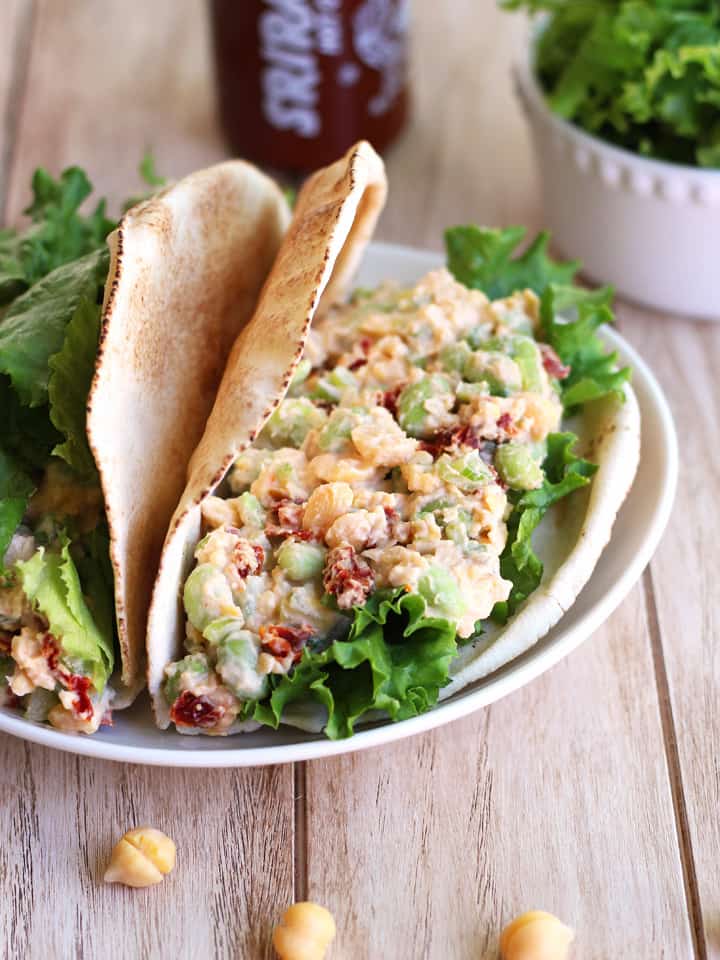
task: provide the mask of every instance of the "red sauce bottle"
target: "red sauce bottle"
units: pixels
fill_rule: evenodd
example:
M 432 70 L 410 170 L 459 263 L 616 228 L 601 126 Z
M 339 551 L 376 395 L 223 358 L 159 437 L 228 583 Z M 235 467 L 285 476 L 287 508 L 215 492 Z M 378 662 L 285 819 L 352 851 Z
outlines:
M 380 151 L 401 131 L 407 113 L 406 54 L 407 0 L 211 0 L 212 26 L 221 119 L 233 151 L 263 164 L 290 171 L 306 171 L 335 160 L 355 141 L 365 137 Z

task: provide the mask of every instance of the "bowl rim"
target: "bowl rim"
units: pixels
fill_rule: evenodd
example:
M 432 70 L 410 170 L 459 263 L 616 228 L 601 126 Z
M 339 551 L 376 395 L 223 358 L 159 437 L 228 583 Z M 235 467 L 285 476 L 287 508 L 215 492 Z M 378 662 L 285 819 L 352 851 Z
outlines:
M 620 164 L 632 164 L 643 168 L 647 173 L 656 177 L 688 182 L 699 187 L 720 185 L 720 169 L 709 169 L 644 156 L 634 151 L 613 144 L 609 141 L 587 131 L 579 125 L 567 120 L 552 110 L 539 83 L 534 66 L 534 54 L 538 36 L 542 28 L 540 23 L 533 32 L 525 47 L 525 55 L 515 61 L 513 68 L 514 78 L 521 97 L 527 105 L 561 136 L 576 141 L 588 149 Z

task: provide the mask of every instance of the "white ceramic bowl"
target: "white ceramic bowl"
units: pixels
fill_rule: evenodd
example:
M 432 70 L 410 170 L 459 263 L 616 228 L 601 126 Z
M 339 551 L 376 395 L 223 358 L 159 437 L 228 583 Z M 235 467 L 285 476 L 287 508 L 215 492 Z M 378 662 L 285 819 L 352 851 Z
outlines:
M 591 578 L 569 611 L 535 646 L 494 673 L 461 690 L 427 713 L 398 723 L 381 723 L 364 727 L 348 740 L 335 741 L 282 726 L 276 732 L 267 728 L 234 737 L 192 737 L 156 728 L 145 696 L 130 709 L 114 714 L 115 725 L 90 737 L 63 732 L 25 719 L 13 710 L 0 707 L 0 731 L 60 750 L 118 761 L 178 767 L 220 767 L 255 766 L 324 757 L 388 743 L 445 724 L 493 702 L 531 681 L 575 649 L 612 613 L 638 579 L 656 547 L 667 522 L 674 497 L 678 471 L 677 441 L 669 408 L 659 385 L 638 354 L 613 330 L 602 333 L 609 346 L 619 351 L 620 361 L 633 367 L 633 387 L 640 407 L 642 424 L 641 458 L 637 476 L 615 524 L 612 537 Z M 442 262 L 442 254 L 385 244 L 372 244 L 367 251 L 356 282 L 362 286 L 375 286 L 388 277 L 409 285 Z
M 613 285 L 620 294 L 659 310 L 720 321 L 720 172 L 648 159 L 600 140 L 554 114 L 549 108 L 529 62 L 516 67 L 517 89 L 531 127 L 541 178 L 547 227 L 552 231 L 553 245 L 565 256 L 582 260 L 584 274 L 600 283 Z

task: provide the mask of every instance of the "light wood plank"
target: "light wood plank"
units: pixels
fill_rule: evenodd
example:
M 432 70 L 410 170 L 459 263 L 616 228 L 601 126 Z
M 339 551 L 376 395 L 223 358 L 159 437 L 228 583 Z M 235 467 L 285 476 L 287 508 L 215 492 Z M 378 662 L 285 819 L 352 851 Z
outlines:
M 156 0 L 151 4 L 139 2 L 107 2 L 100 5 L 89 0 L 42 0 L 38 4 L 27 96 L 19 128 L 8 206 L 9 217 L 15 219 L 27 201 L 29 177 L 35 167 L 42 164 L 57 172 L 69 163 L 84 166 L 99 193 L 107 196 L 113 212 L 128 195 L 139 191 L 138 165 L 145 147 L 153 147 L 159 172 L 173 178 L 223 158 L 225 150 L 216 125 L 204 5 L 192 0 Z
M 0 910 L 0 955 L 63 958 L 110 956 L 119 958 L 270 957 L 270 930 L 280 908 L 293 900 L 293 780 L 291 767 L 259 771 L 184 772 L 106 764 L 52 752 L 5 737 L 0 738 L 0 831 L 13 841 L 0 845 L 0 888 L 5 909 Z M 155 145 L 159 169 L 175 177 L 220 157 L 224 151 L 214 128 L 202 6 L 192 2 L 96 4 L 90 0 L 45 1 L 38 6 L 24 108 L 13 152 L 9 212 L 15 217 L 26 203 L 30 171 L 41 163 L 56 171 L 73 162 L 86 166 L 98 189 L 116 203 L 138 187 L 136 167 L 145 145 Z M 101 878 L 111 846 L 126 829 L 145 822 L 164 828 L 178 843 L 178 868 L 160 887 L 140 892 L 102 885 Z
M 678 774 L 684 793 L 684 809 L 679 812 L 687 817 L 690 847 L 689 882 L 697 884 L 698 905 L 703 915 L 705 948 L 710 956 L 720 955 L 720 915 L 718 911 L 718 864 L 720 860 L 720 759 L 720 650 L 718 646 L 720 599 L 720 517 L 714 492 L 720 488 L 720 449 L 717 442 L 720 407 L 717 378 L 720 367 L 720 325 L 659 316 L 653 318 L 637 308 L 624 307 L 623 333 L 638 347 L 659 378 L 668 398 L 675 419 L 680 445 L 680 479 L 678 493 L 668 530 L 652 564 L 652 589 L 658 609 L 659 639 L 669 687 L 668 721 L 677 743 Z
M 19 955 L 36 958 L 111 957 L 121 960 L 143 957 L 268 957 L 271 928 L 280 908 L 292 900 L 292 781 L 290 768 L 267 768 L 261 771 L 178 771 L 104 763 L 62 754 L 4 737 L 0 738 L 0 829 L 7 840 L 0 847 L 0 885 L 4 902 L 0 914 L 0 956 Z M 112 845 L 132 825 L 151 824 L 167 831 L 179 846 L 176 870 L 158 887 L 136 890 L 103 884 L 102 877 Z
M 15 134 L 22 100 L 28 55 L 33 5 L 32 0 L 6 0 L 0 12 L 0 224 L 3 216 L 3 202 L 7 187 L 6 180 L 12 157 L 12 149 L 15 142 Z
M 496 957 L 498 930 L 516 914 L 535 907 L 552 911 L 577 929 L 576 956 L 588 959 L 620 956 L 681 958 L 692 956 L 692 942 L 683 904 L 683 889 L 641 591 L 636 589 L 627 603 L 593 639 L 543 678 L 473 717 L 385 749 L 307 766 L 308 895 L 336 911 L 340 957 L 420 956 L 432 960 Z

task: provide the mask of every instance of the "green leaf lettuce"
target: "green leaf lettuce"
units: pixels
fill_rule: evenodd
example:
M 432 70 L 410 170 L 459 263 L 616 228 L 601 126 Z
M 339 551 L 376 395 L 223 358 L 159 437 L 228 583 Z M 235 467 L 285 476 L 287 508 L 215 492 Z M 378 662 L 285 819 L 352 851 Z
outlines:
M 113 667 L 112 634 L 104 634 L 97 625 L 83 595 L 78 571 L 70 555 L 69 540 L 63 536 L 59 553 L 40 547 L 29 560 L 16 563 L 24 591 L 37 610 L 47 619 L 49 632 L 55 637 L 60 647 L 61 657 L 74 672 L 81 672 L 89 676 L 96 690 L 102 692 Z

